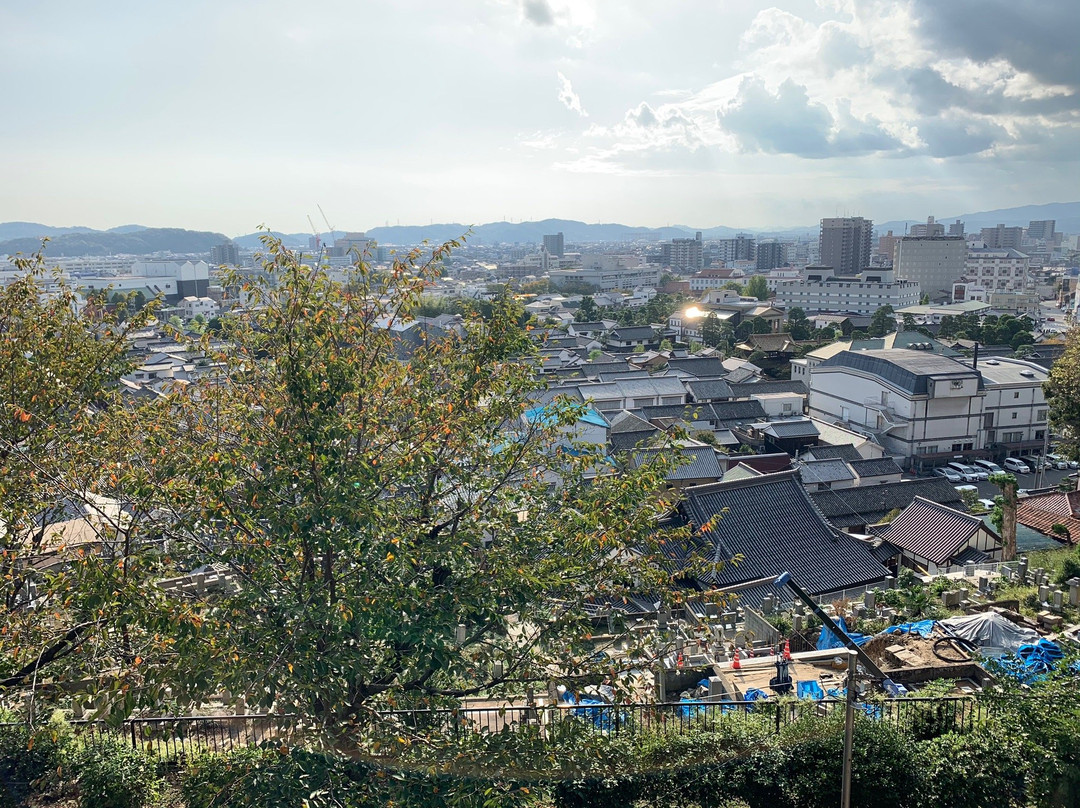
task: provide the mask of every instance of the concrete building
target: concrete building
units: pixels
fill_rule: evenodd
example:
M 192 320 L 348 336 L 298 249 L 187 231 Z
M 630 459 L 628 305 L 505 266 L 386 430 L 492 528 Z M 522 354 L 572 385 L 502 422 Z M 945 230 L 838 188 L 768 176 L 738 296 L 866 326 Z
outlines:
M 918 304 L 921 295 L 920 286 L 917 282 L 895 279 L 893 271 L 886 269 L 865 271 L 854 277 L 839 277 L 829 268 L 807 268 L 805 279 L 777 284 L 775 302 L 789 308 L 797 306 L 808 312 L 839 312 L 859 314 L 872 314 L 884 305 L 891 305 L 895 310 Z
M 862 217 L 848 217 L 844 218 L 823 218 L 820 223 L 819 242 L 819 264 L 833 267 L 837 275 L 854 276 L 870 265 L 873 221 Z
M 965 236 L 965 223 L 960 220 L 956 220 L 948 226 L 948 236 L 962 238 Z
M 875 255 L 882 256 L 887 259 L 888 264 L 891 265 L 894 257 L 896 242 L 902 237 L 894 235 L 892 230 L 889 230 L 886 235 L 879 236 L 877 248 Z
M 220 305 L 210 297 L 202 297 L 188 296 L 181 299 L 178 304 L 180 315 L 184 320 L 190 320 L 198 315 L 202 315 L 207 319 L 216 316 L 220 311 Z
M 901 237 L 896 243 L 893 261 L 893 269 L 897 278 L 918 283 L 923 294 L 929 296 L 932 303 L 951 299 L 952 283 L 964 275 L 967 252 L 967 245 L 963 239 L 954 237 Z
M 986 247 L 995 249 L 1008 248 L 1018 249 L 1022 246 L 1023 232 L 1023 227 L 1007 227 L 1001 223 L 992 228 L 982 228 L 980 232 L 980 238 Z
M 1029 239 L 1036 240 L 1043 240 L 1049 242 L 1054 239 L 1056 228 L 1056 220 L 1034 220 L 1029 222 L 1027 233 Z
M 701 232 L 697 232 L 695 238 L 677 238 L 661 245 L 661 262 L 666 266 L 685 271 L 695 271 L 704 267 L 704 258 L 702 236 Z
M 694 293 L 723 288 L 725 284 L 733 282 L 735 277 L 731 268 L 709 268 L 701 271 L 689 278 L 689 290 Z
M 763 241 L 759 241 L 756 246 L 756 267 L 759 272 L 765 272 L 784 265 L 785 264 L 784 245 L 775 239 L 771 239 Z
M 657 265 L 644 264 L 638 256 L 624 255 L 595 254 L 582 256 L 580 268 L 552 270 L 548 273 L 551 281 L 556 285 L 568 281 L 577 281 L 591 285 L 602 291 L 621 290 L 633 290 L 639 287 L 655 286 L 659 284 L 661 271 Z
M 914 225 L 910 228 L 909 235 L 913 237 L 933 238 L 938 237 L 945 237 L 945 225 L 935 222 L 934 217 L 929 216 L 925 225 L 921 224 Z
M 210 263 L 216 266 L 222 265 L 235 266 L 239 265 L 239 252 L 235 243 L 228 241 L 224 243 L 211 248 Z
M 958 458 L 991 457 L 999 460 L 1042 448 L 1046 437 L 1047 409 L 1042 389 L 1048 371 L 1034 363 L 999 357 L 982 360 L 973 368 L 971 360 L 951 358 L 928 351 L 896 349 L 882 350 L 841 351 L 809 369 L 809 410 L 812 417 L 841 422 L 876 439 L 892 455 L 907 465 L 926 469 Z
M 548 253 L 563 259 L 565 253 L 565 245 L 563 232 L 550 235 L 543 235 L 543 246 Z
M 717 258 L 727 264 L 737 261 L 751 261 L 755 259 L 756 249 L 755 239 L 748 234 L 738 233 L 735 238 L 718 240 L 716 244 Z
M 963 276 L 966 281 L 976 282 L 990 292 L 1025 292 L 1029 285 L 1029 256 L 1014 249 L 976 248 L 967 250 Z

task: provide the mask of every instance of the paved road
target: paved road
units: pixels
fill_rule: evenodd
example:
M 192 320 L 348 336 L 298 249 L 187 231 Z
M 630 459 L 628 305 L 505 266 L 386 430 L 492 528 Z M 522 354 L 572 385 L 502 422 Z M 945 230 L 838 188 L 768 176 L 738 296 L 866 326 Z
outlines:
M 1033 489 L 1037 485 L 1042 488 L 1055 486 L 1069 474 L 1073 471 L 1070 470 L 1047 469 L 1041 476 L 1035 473 L 1023 474 L 1015 473 L 1020 489 Z M 1001 491 L 994 485 L 987 481 L 976 483 L 981 497 L 992 498 Z

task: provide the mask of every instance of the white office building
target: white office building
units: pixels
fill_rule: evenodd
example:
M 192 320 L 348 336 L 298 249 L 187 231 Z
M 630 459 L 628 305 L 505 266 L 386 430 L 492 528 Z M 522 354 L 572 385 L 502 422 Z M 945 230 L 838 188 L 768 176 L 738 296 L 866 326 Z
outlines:
M 967 251 L 964 275 L 966 280 L 986 289 L 988 293 L 997 292 L 1025 292 L 1029 284 L 1029 255 L 1010 248 L 976 248 Z
M 776 284 L 775 302 L 787 308 L 799 307 L 808 312 L 839 312 L 869 315 L 884 305 L 891 305 L 894 310 L 918 304 L 921 294 L 920 285 L 915 282 L 895 279 L 893 272 L 887 269 L 863 271 L 854 277 L 836 276 L 830 267 L 808 267 L 805 271 L 805 279 Z

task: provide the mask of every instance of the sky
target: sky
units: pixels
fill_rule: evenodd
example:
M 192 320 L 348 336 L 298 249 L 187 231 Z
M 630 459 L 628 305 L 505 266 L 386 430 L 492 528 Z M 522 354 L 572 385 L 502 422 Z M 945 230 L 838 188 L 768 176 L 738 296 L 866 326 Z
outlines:
M 1070 0 L 776 0 L 777 5 L 749 0 L 309 0 L 145 2 L 54 0 L 0 4 L 0 85 L 5 103 L 0 125 L 0 219 L 106 228 L 127 223 L 246 233 L 263 224 L 282 232 L 304 232 L 311 214 L 319 229 L 369 229 L 378 225 L 566 218 L 627 224 L 756 227 L 811 225 L 823 216 L 862 215 L 881 221 L 1080 199 L 1080 2 Z

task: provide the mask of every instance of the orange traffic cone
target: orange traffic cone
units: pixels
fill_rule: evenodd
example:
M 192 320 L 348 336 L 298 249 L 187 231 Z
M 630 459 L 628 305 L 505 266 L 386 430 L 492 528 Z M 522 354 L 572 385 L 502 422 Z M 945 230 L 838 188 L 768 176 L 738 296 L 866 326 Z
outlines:
M 732 670 L 741 670 L 740 653 L 738 648 L 734 648 L 734 656 L 732 662 Z
M 782 657 L 784 661 L 791 661 L 792 659 L 790 645 L 790 640 L 786 638 L 784 645 Z

